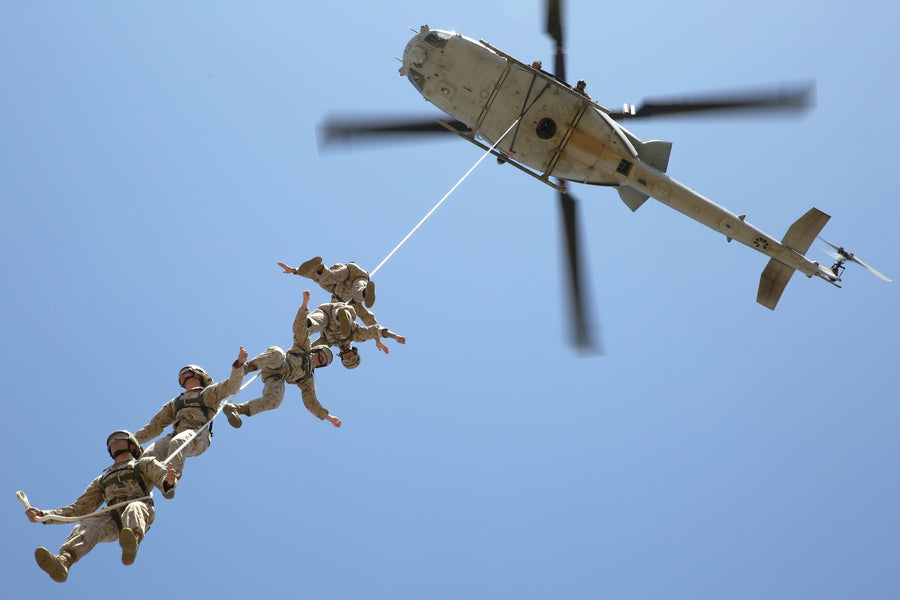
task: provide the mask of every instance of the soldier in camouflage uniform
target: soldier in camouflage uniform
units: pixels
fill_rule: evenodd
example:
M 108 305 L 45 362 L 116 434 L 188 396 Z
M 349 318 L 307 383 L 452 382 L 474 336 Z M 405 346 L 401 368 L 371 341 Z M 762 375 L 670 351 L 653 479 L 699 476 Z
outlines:
M 237 428 L 242 426 L 241 415 L 250 416 L 279 407 L 284 397 L 285 383 L 294 384 L 300 388 L 303 402 L 309 412 L 321 420 L 327 420 L 336 427 L 341 427 L 341 420 L 322 407 L 317 398 L 314 374 L 316 368 L 328 366 L 333 359 L 333 352 L 325 345 L 311 346 L 308 325 L 310 291 L 303 291 L 303 302 L 296 315 L 293 325 L 293 346 L 285 353 L 279 346 L 272 346 L 246 363 L 244 370 L 248 373 L 261 369 L 263 382 L 263 396 L 241 404 L 226 404 L 223 410 L 230 424 Z
M 314 257 L 297 268 L 290 267 L 284 263 L 277 263 L 284 269 L 284 273 L 292 273 L 312 279 L 318 283 L 323 289 L 332 294 L 332 302 L 343 302 L 353 305 L 359 317 L 365 325 L 370 326 L 378 325 L 374 316 L 368 309 L 372 307 L 375 301 L 375 284 L 369 279 L 369 274 L 355 263 L 336 263 L 330 267 L 325 267 L 321 257 Z
M 35 550 L 37 564 L 57 582 L 66 582 L 69 567 L 90 552 L 97 543 L 119 541 L 122 548 L 122 562 L 126 565 L 133 564 L 140 543 L 154 520 L 153 499 L 146 498 L 153 487 L 160 489 L 166 499 L 174 497 L 177 480 L 173 465 L 164 466 L 154 458 L 142 456 L 142 449 L 133 435 L 127 431 L 116 431 L 107 438 L 107 450 L 115 462 L 88 485 L 84 493 L 73 503 L 66 507 L 45 511 L 31 507 L 26 510 L 27 517 L 34 523 L 40 517 L 75 517 L 95 512 L 105 501 L 108 506 L 128 502 L 125 506 L 98 515 L 85 518 L 75 526 L 57 555 L 41 546 Z
M 340 355 L 342 363 L 346 368 L 353 369 L 359 365 L 360 359 L 357 348 L 353 347 L 352 342 L 361 342 L 374 339 L 379 350 L 389 354 L 388 348 L 379 338 L 391 338 L 404 345 L 406 341 L 405 337 L 396 334 L 377 324 L 360 326 L 356 321 L 357 315 L 354 305 L 341 302 L 323 304 L 309 314 L 307 322 L 310 334 L 321 333 L 314 345 L 323 344 L 340 348 Z
M 138 442 L 142 444 L 159 436 L 168 425 L 174 424 L 172 432 L 154 442 L 146 449 L 145 454 L 161 460 L 168 456 L 186 442 L 196 430 L 204 425 L 215 415 L 221 400 L 239 391 L 244 373 L 244 364 L 248 355 L 247 351 L 241 346 L 238 357 L 232 365 L 232 372 L 228 380 L 214 384 L 212 379 L 205 370 L 195 365 L 187 365 L 179 371 L 179 384 L 186 390 L 182 394 L 166 403 L 150 422 L 134 434 Z M 180 479 L 186 458 L 202 454 L 211 444 L 211 433 L 209 428 L 205 428 L 172 459 Z

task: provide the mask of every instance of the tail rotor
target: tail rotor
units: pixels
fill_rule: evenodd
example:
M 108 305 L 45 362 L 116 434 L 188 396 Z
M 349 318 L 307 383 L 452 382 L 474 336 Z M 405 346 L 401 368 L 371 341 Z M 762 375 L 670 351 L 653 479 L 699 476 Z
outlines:
M 847 251 L 844 247 L 836 245 L 828 241 L 821 237 L 818 238 L 833 248 L 833 251 L 825 250 L 828 255 L 835 259 L 836 262 L 832 265 L 831 269 L 839 278 L 845 268 L 844 264 L 847 262 L 853 262 L 863 267 L 879 278 L 890 283 L 892 280 L 879 272 L 858 258 L 851 252 Z

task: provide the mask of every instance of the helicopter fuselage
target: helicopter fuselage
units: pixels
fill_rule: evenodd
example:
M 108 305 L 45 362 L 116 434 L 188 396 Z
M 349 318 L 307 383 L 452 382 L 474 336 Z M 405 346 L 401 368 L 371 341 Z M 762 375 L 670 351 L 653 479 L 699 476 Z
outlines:
M 538 67 L 523 63 L 486 43 L 451 32 L 430 29 L 426 26 L 407 43 L 400 71 L 426 99 L 447 114 L 471 128 L 470 142 L 477 136 L 494 146 L 498 155 L 527 169 L 546 182 L 552 177 L 577 183 L 617 187 L 622 200 L 634 211 L 650 196 L 723 235 L 730 241 L 734 239 L 810 277 L 815 276 L 834 282 L 838 278 L 831 270 L 803 256 L 806 248 L 796 251 L 666 174 L 671 143 L 658 141 L 643 142 L 610 117 L 605 110 L 571 87 Z

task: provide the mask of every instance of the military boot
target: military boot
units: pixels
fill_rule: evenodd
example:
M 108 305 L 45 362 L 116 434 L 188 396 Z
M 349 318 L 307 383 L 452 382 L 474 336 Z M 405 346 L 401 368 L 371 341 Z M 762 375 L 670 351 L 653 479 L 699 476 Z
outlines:
M 235 428 L 240 428 L 242 425 L 242 420 L 239 413 L 237 407 L 233 404 L 227 402 L 223 408 L 223 411 L 230 425 Z
M 59 555 L 52 554 L 49 550 L 43 547 L 40 547 L 35 550 L 35 558 L 40 568 L 49 574 L 52 579 L 57 582 L 65 582 L 67 579 L 69 566 L 74 562 L 71 555 L 65 552 Z
M 364 304 L 367 308 L 371 308 L 375 301 L 375 285 L 373 281 L 369 280 L 363 293 Z
M 351 316 L 350 311 L 345 308 L 340 308 L 337 312 L 338 321 L 342 338 L 346 339 L 350 336 L 352 327 L 353 319 Z
M 122 551 L 122 556 L 121 560 L 124 565 L 130 565 L 134 563 L 139 546 L 139 542 L 133 530 L 127 527 L 120 530 L 119 541 Z
M 319 274 L 320 270 L 323 266 L 323 263 L 321 257 L 315 257 L 301 264 L 295 271 L 296 274 L 302 276 L 315 279 L 317 274 Z

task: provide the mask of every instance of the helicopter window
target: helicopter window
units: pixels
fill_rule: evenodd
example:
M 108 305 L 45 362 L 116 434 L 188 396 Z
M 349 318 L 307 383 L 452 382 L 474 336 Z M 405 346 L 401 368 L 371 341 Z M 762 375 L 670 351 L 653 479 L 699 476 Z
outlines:
M 617 172 L 627 176 L 634 164 L 624 159 L 622 159 L 617 168 Z
M 408 69 L 408 79 L 417 90 L 422 93 L 425 82 L 425 78 L 422 74 L 417 71 L 413 69 Z
M 425 41 L 435 47 L 439 49 L 443 49 L 446 45 L 450 38 L 450 34 L 443 32 L 436 31 L 432 31 L 425 37 Z
M 549 139 L 553 137 L 557 130 L 557 125 L 551 118 L 542 118 L 537 125 L 536 130 L 537 136 L 542 139 Z

